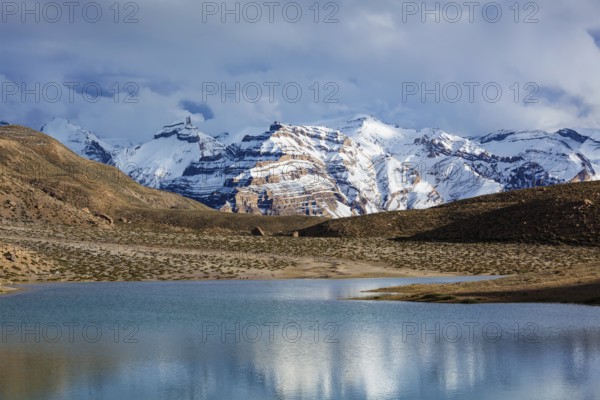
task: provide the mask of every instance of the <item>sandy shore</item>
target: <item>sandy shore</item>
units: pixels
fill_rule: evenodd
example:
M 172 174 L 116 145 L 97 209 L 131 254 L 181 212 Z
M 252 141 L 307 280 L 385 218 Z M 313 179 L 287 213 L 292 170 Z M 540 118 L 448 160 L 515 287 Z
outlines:
M 407 268 L 397 268 L 381 263 L 340 259 L 335 261 L 331 260 L 316 260 L 313 258 L 298 259 L 298 265 L 271 272 L 262 270 L 248 270 L 241 279 L 267 280 L 270 279 L 346 279 L 369 278 L 389 278 L 447 276 L 457 276 L 457 273 L 442 272 L 431 270 L 419 270 Z
M 182 281 L 247 280 L 276 280 L 299 279 L 348 279 L 371 278 L 410 278 L 456 276 L 460 274 L 456 273 L 406 268 L 398 268 L 380 262 L 358 261 L 339 259 L 307 257 L 295 257 L 296 265 L 278 269 L 256 268 L 246 268 L 243 273 L 234 277 L 216 272 L 208 276 L 204 275 L 202 271 L 192 272 L 184 278 L 179 274 L 167 274 L 136 280 L 141 282 L 162 281 Z M 72 279 L 65 278 L 48 280 L 40 279 L 39 275 L 31 276 L 24 274 L 18 277 L 18 284 L 55 283 L 82 282 L 123 282 L 123 279 L 90 280 L 77 276 L 71 276 Z M 0 295 L 11 293 L 22 289 L 13 287 L 6 283 L 0 283 Z M 132 257 L 134 253 L 144 251 L 140 248 L 127 248 L 126 253 Z M 193 255 L 209 257 L 214 254 L 195 250 Z
M 385 288 L 372 291 L 373 296 L 359 299 L 366 300 L 475 304 L 484 303 L 529 303 L 533 302 L 554 303 L 571 303 L 591 305 L 600 305 L 600 272 L 593 265 L 582 265 L 570 268 L 565 272 L 537 273 L 529 273 L 506 277 L 479 281 L 447 284 L 424 284 Z M 458 276 L 458 273 L 441 273 L 437 271 L 418 270 L 405 268 L 395 268 L 378 263 L 362 262 L 346 260 L 324 262 L 307 259 L 298 266 L 271 271 L 258 269 L 246 270 L 244 275 L 233 279 L 219 276 L 211 278 L 184 279 L 201 281 L 216 280 L 240 280 L 331 279 L 384 278 L 412 278 L 450 276 Z M 21 289 L 1 284 L 0 295 L 12 293 Z M 176 277 L 162 276 L 160 281 L 184 280 Z M 40 283 L 40 280 L 21 280 L 19 284 Z M 87 282 L 84 279 L 60 280 L 60 282 Z M 158 281 L 155 279 L 145 279 L 141 281 Z
M 21 290 L 15 287 L 5 285 L 0 283 L 0 295 L 6 294 L 13 293 L 16 291 Z
M 374 263 L 359 262 L 344 260 L 333 263 L 316 262 L 308 258 L 300 267 L 287 268 L 274 271 L 266 271 L 258 269 L 246 270 L 244 275 L 232 279 L 225 277 L 218 276 L 210 278 L 195 278 L 182 279 L 175 276 L 161 276 L 161 279 L 147 279 L 139 280 L 140 282 L 159 281 L 179 281 L 183 280 L 192 281 L 237 280 L 277 280 L 300 279 L 349 279 L 372 278 L 410 278 L 455 276 L 459 274 L 407 269 L 400 269 Z M 83 280 L 78 279 L 46 282 L 35 279 L 29 280 L 23 279 L 18 282 L 20 284 L 84 282 L 121 282 L 125 280 L 108 280 L 104 281 L 92 280 Z M 5 284 L 0 284 L 0 295 L 12 293 L 21 289 Z

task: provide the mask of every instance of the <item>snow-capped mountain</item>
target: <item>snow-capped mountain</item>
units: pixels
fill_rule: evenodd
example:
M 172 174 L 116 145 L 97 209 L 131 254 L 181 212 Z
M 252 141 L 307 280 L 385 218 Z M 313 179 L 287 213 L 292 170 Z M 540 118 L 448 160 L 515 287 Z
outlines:
M 93 133 L 71 123 L 67 120 L 59 118 L 55 118 L 41 127 L 40 131 L 58 140 L 68 148 L 74 152 L 88 159 L 111 165 L 114 165 L 114 157 L 120 150 L 116 147 L 101 139 Z
M 147 143 L 117 151 L 81 128 L 73 129 L 71 125 L 44 130 L 84 156 L 91 158 L 104 153 L 113 154 L 108 163 L 112 163 L 144 185 L 175 192 L 198 200 L 214 208 L 225 211 L 279 215 L 290 214 L 319 215 L 339 217 L 395 210 L 426 208 L 460 199 L 508 190 L 570 182 L 600 179 L 600 131 L 564 129 L 554 133 L 538 131 L 522 132 L 502 131 L 483 136 L 465 138 L 437 129 L 411 130 L 384 123 L 370 116 L 360 116 L 331 126 L 298 126 L 275 123 L 266 131 L 246 130 L 242 140 L 234 142 L 229 135 L 211 136 L 203 133 L 188 120 L 166 126 Z M 218 139 L 230 139 L 227 145 Z
M 156 133 L 151 141 L 131 148 L 126 148 L 115 156 L 115 165 L 128 174 L 143 185 L 159 189 L 163 189 L 169 186 L 172 181 L 185 175 L 187 170 L 192 164 L 209 160 L 215 161 L 221 158 L 226 147 L 213 137 L 201 132 L 197 127 L 193 126 L 189 118 L 184 122 L 178 122 L 164 126 L 162 130 Z

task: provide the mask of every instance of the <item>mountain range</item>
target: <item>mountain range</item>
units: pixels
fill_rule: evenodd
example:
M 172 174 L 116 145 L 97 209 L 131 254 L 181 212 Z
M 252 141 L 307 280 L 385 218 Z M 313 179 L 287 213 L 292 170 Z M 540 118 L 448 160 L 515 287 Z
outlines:
M 471 197 L 520 189 L 564 183 L 600 180 L 600 130 L 582 129 L 562 129 L 556 132 L 504 130 L 489 134 L 466 137 L 431 128 L 416 130 L 385 123 L 371 116 L 364 115 L 325 124 L 292 125 L 275 122 L 266 131 L 243 135 L 208 135 L 192 124 L 189 118 L 165 126 L 148 141 L 138 145 L 115 145 L 110 138 L 104 138 L 58 117 L 44 125 L 41 130 L 83 157 L 116 167 L 143 185 L 180 194 L 199 201 L 215 209 L 228 212 L 270 215 L 312 215 L 336 218 L 390 211 L 428 208 Z

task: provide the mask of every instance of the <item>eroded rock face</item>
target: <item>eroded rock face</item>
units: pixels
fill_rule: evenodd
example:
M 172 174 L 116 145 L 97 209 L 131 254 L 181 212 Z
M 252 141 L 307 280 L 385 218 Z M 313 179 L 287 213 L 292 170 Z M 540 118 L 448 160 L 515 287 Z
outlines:
M 259 135 L 244 137 L 241 143 L 228 146 L 218 158 L 199 160 L 188 167 L 186 175 L 162 185 L 163 189 L 174 191 L 199 200 L 213 208 L 240 213 L 275 215 L 314 215 L 338 217 L 378 210 L 378 196 L 364 195 L 364 191 L 356 190 L 357 186 L 371 185 L 375 188 L 375 170 L 370 159 L 362 154 L 357 144 L 338 131 L 320 128 L 296 127 L 277 124 L 271 130 Z M 359 177 L 355 175 L 362 170 L 368 172 Z
M 107 224 L 109 225 L 113 225 L 114 221 L 113 218 L 105 214 L 96 214 L 96 216 L 102 220 Z

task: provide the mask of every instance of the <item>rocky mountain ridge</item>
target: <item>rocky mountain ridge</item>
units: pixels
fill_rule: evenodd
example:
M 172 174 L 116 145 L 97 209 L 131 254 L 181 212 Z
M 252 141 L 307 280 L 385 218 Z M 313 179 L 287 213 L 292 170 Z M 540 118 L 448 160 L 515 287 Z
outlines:
M 245 136 L 240 140 L 227 144 L 199 130 L 189 119 L 165 126 L 149 141 L 138 146 L 117 148 L 92 133 L 63 120 L 55 120 L 43 127 L 43 131 L 61 141 L 78 154 L 93 160 L 116 166 L 143 185 L 173 192 L 192 198 L 221 211 L 269 215 L 313 215 L 333 217 L 343 217 L 389 211 L 427 208 L 462 199 L 498 192 L 570 182 L 600 180 L 600 130 L 583 130 L 563 129 L 553 133 L 541 131 L 501 131 L 482 136 L 463 137 L 437 129 L 407 129 L 384 123 L 371 116 L 359 116 L 330 126 L 291 125 L 275 122 L 264 132 Z

